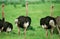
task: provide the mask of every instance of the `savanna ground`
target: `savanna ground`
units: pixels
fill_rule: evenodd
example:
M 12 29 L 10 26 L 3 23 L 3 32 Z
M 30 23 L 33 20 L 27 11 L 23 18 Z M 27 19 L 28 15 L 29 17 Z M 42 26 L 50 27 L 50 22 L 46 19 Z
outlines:
M 51 3 L 41 3 L 39 4 L 29 4 L 28 7 L 28 16 L 30 16 L 32 20 L 31 25 L 34 29 L 35 30 L 27 30 L 26 35 L 26 39 L 46 39 L 46 36 L 45 32 L 46 32 L 40 25 L 40 18 L 47 16 L 51 15 L 50 14 L 50 9 Z M 26 15 L 26 11 L 25 7 L 23 7 L 19 4 L 18 3 L 16 8 L 12 5 L 8 4 L 10 5 L 5 5 L 4 11 L 5 15 L 5 20 L 8 21 L 13 24 L 13 31 L 9 33 L 4 32 L 0 33 L 0 39 L 24 39 L 24 35 L 23 32 L 24 32 L 22 28 L 21 30 L 20 37 L 18 34 L 18 29 L 16 25 L 15 24 L 14 20 L 19 16 L 24 15 L 25 16 Z M 58 3 L 54 3 L 54 10 L 53 15 L 54 17 L 59 16 L 60 16 L 60 4 Z M 59 38 L 60 39 L 59 35 L 57 34 L 53 34 L 53 39 L 58 39 Z M 2 13 L 1 15 L 2 12 L 2 8 L 0 4 L 0 20 L 2 17 Z M 50 32 L 48 31 L 49 32 L 48 39 L 52 39 L 50 37 Z M 13 33 L 14 32 L 16 33 Z

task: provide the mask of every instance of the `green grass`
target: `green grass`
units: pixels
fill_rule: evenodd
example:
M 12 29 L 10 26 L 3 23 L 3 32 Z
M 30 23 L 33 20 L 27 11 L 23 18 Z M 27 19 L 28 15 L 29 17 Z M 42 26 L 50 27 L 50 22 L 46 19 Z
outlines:
M 44 3 L 46 4 L 42 3 L 40 4 L 29 4 L 28 9 L 28 13 L 29 11 L 28 16 L 30 16 L 32 20 L 31 25 L 35 30 L 36 31 L 30 30 L 29 29 L 26 33 L 26 39 L 46 39 L 46 34 L 45 33 L 46 31 L 42 28 L 41 28 L 39 23 L 40 19 L 40 18 L 50 15 L 50 7 L 51 3 Z M 24 36 L 23 31 L 22 29 L 19 37 L 18 33 L 18 29 L 14 22 L 15 19 L 19 16 L 24 15 L 25 16 L 26 15 L 26 11 L 25 7 L 20 6 L 22 5 L 17 5 L 17 7 L 15 9 L 13 5 L 6 5 L 4 9 L 5 17 L 6 21 L 8 21 L 13 24 L 13 28 L 14 27 L 12 32 L 8 33 L 2 32 L 4 33 L 0 33 L 0 39 L 24 39 Z M 53 15 L 54 17 L 59 16 L 60 16 L 60 4 L 54 4 L 55 8 L 54 6 L 54 11 Z M 58 39 L 59 37 L 59 35 L 57 34 L 53 34 L 53 39 Z M 0 18 L 2 18 L 1 11 L 2 13 L 2 9 L 0 4 Z M 49 32 L 48 39 L 52 39 L 50 37 L 50 32 L 48 31 Z M 12 33 L 15 32 L 17 34 Z

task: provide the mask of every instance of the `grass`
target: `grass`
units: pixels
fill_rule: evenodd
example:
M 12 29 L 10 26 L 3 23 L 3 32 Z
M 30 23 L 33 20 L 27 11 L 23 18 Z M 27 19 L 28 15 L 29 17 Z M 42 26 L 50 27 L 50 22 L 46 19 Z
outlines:
M 28 7 L 28 13 L 29 11 L 28 16 L 30 16 L 32 20 L 31 25 L 35 30 L 36 31 L 30 30 L 29 29 L 26 33 L 26 39 L 46 39 L 45 31 L 46 32 L 42 27 L 41 29 L 41 27 L 39 23 L 40 23 L 39 20 L 40 22 L 40 18 L 50 15 L 50 7 L 51 3 L 43 3 L 39 4 L 29 4 Z M 5 16 L 6 21 L 8 21 L 13 24 L 13 28 L 14 27 L 12 32 L 8 33 L 4 32 L 0 33 L 0 39 L 24 39 L 24 36 L 22 28 L 21 30 L 20 37 L 18 34 L 18 30 L 17 32 L 18 29 L 14 22 L 15 19 L 19 16 L 24 15 L 25 16 L 26 15 L 26 11 L 25 7 L 21 7 L 23 6 L 17 4 L 17 7 L 15 9 L 13 5 L 5 5 L 5 6 L 4 10 Z M 60 16 L 60 11 L 59 7 L 60 9 L 60 4 L 56 4 L 58 3 L 54 4 L 55 8 L 54 6 L 54 11 L 53 15 L 54 17 L 59 16 Z M 60 38 L 58 34 L 53 34 L 53 39 L 56 39 Z M 2 18 L 1 11 L 2 13 L 2 8 L 0 4 L 0 18 Z M 50 37 L 50 32 L 48 31 L 49 32 L 48 39 L 52 39 Z M 13 33 L 14 32 L 16 33 Z

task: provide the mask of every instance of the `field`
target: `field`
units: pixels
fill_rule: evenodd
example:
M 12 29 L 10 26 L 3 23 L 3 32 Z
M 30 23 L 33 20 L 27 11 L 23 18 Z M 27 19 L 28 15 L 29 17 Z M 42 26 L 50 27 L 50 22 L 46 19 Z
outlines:
M 47 16 L 51 15 L 50 14 L 50 11 L 51 3 L 43 3 L 39 4 L 29 4 L 28 7 L 28 13 L 29 11 L 28 16 L 30 16 L 32 20 L 31 25 L 32 26 L 34 30 L 27 30 L 26 35 L 26 39 L 46 39 L 46 34 L 45 33 L 46 31 L 41 27 L 39 23 L 40 23 L 40 18 Z M 5 20 L 8 21 L 13 24 L 13 31 L 9 33 L 4 32 L 0 33 L 0 39 L 24 39 L 24 35 L 23 32 L 24 32 L 22 28 L 21 30 L 20 37 L 18 34 L 18 29 L 16 25 L 15 24 L 14 20 L 19 16 L 24 15 L 25 16 L 26 15 L 26 11 L 25 7 L 22 7 L 22 6 L 18 4 L 16 5 L 17 7 L 16 8 L 12 5 L 8 4 L 10 5 L 5 5 L 4 11 L 5 15 Z M 59 16 L 60 16 L 60 4 L 58 3 L 54 3 L 54 10 L 53 15 L 54 17 Z M 53 34 L 53 39 L 60 39 L 60 38 L 58 34 Z M 2 8 L 0 4 L 0 19 L 2 18 L 1 11 L 2 13 Z M 48 31 L 49 32 L 48 39 L 52 39 L 50 37 L 50 32 Z M 13 32 L 14 32 L 14 33 L 13 34 Z

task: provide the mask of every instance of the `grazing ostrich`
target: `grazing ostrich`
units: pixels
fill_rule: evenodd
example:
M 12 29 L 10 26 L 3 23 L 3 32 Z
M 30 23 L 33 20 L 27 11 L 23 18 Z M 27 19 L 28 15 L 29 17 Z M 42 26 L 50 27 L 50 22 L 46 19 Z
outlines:
M 60 16 L 57 16 L 56 19 L 57 30 L 58 30 L 60 36 Z
M 23 28 L 24 30 L 24 35 L 26 35 L 26 29 L 30 27 L 31 22 L 31 18 L 27 16 L 19 16 L 19 17 L 15 19 L 15 22 L 18 28 L 18 34 L 20 34 L 20 28 Z
M 55 18 L 54 18 L 50 16 L 46 16 L 46 17 L 40 19 L 40 24 L 42 27 L 42 28 L 46 29 L 46 34 L 48 37 L 48 33 L 47 30 L 50 29 L 51 29 L 51 34 L 53 34 L 53 30 L 56 26 L 54 25 L 56 25 L 56 21 Z

